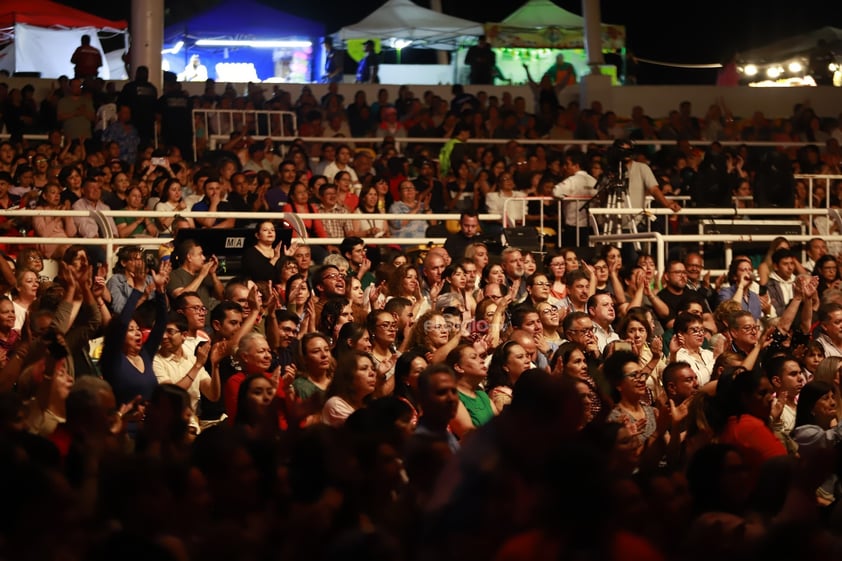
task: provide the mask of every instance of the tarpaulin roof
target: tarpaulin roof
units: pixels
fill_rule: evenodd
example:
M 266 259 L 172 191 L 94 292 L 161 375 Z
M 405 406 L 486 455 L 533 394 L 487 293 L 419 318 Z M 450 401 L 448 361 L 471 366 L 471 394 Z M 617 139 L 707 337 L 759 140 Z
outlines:
M 10 27 L 18 23 L 24 23 L 41 27 L 88 27 L 122 29 L 127 29 L 127 22 L 122 20 L 114 21 L 99 17 L 80 10 L 47 0 L 3 0 L 0 4 L 0 27 Z
M 280 11 L 252 0 L 229 0 L 205 12 L 198 14 L 191 19 L 168 26 L 165 30 L 164 38 L 166 43 L 172 42 L 184 37 L 201 38 L 220 38 L 227 37 L 265 39 L 274 39 L 293 36 L 310 37 L 322 37 L 325 32 L 324 25 L 320 22 L 309 20 Z
M 549 0 L 530 0 L 523 5 L 503 20 L 501 23 L 508 26 L 528 28 L 534 28 L 545 27 L 550 25 L 560 27 L 583 28 L 585 23 L 583 17 L 568 11 L 558 6 Z
M 483 31 L 481 24 L 421 7 L 409 0 L 389 0 L 361 21 L 339 30 L 338 34 L 341 39 L 379 38 L 384 40 L 390 38 L 411 40 L 428 48 L 453 49 L 461 37 L 482 35 Z

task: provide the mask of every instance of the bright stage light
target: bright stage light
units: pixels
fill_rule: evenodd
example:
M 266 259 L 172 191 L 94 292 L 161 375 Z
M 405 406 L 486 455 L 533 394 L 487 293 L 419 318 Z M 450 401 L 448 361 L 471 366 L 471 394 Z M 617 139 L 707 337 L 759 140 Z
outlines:
M 791 62 L 788 67 L 789 72 L 792 73 L 800 73 L 803 69 L 802 65 L 799 62 L 795 61 L 796 62 Z
M 202 47 L 240 47 L 263 48 L 307 48 L 312 46 L 311 41 L 297 40 L 240 40 L 218 39 L 201 39 L 196 41 L 195 45 Z
M 744 71 L 747 76 L 754 76 L 758 73 L 758 69 L 755 65 L 751 64 L 748 65 L 747 64 Z

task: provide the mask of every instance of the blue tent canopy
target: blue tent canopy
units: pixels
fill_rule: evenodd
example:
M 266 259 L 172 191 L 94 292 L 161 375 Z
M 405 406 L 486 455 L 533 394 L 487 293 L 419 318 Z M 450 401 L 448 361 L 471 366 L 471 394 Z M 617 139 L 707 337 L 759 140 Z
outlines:
M 191 55 L 199 54 L 203 65 L 207 65 L 209 77 L 220 80 L 224 75 L 215 73 L 219 63 L 246 65 L 257 75 L 236 81 L 268 80 L 295 81 L 309 81 L 313 77 L 312 56 L 320 38 L 326 33 L 322 22 L 312 21 L 277 10 L 253 0 L 226 0 L 219 5 L 190 19 L 168 26 L 164 33 L 164 45 L 169 51 L 181 42 L 180 46 L 171 52 L 165 51 L 163 58 L 166 66 L 178 74 L 188 63 Z M 222 45 L 196 45 L 198 40 L 226 42 Z M 303 45 L 277 45 L 279 41 L 310 42 Z M 248 42 L 273 43 L 258 46 Z
M 165 43 L 173 43 L 186 37 L 190 39 L 245 37 L 256 39 L 274 39 L 286 37 L 322 37 L 326 30 L 321 22 L 313 21 L 285 13 L 252 0 L 229 0 L 208 11 L 197 15 L 189 20 L 168 26 L 164 35 Z

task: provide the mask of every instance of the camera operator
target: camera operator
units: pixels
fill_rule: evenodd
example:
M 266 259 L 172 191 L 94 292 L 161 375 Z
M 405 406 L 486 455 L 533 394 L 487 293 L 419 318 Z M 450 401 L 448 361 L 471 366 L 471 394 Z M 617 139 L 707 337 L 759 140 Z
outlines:
M 632 208 L 645 208 L 645 195 L 650 195 L 662 206 L 676 212 L 682 208 L 677 202 L 668 200 L 665 196 L 652 170 L 648 164 L 634 160 L 633 145 L 629 140 L 617 139 L 608 151 L 608 167 L 605 173 L 612 173 L 621 169 L 628 181 L 628 191 Z
M 562 168 L 567 177 L 553 188 L 553 196 L 562 199 L 567 196 L 585 195 L 593 197 L 597 192 L 595 188 L 597 180 L 583 169 L 584 156 L 578 149 L 565 154 Z M 586 208 L 587 202 L 570 201 L 565 203 L 563 212 L 564 222 L 562 237 L 563 245 L 567 247 L 580 247 L 587 246 L 589 237 L 588 218 Z

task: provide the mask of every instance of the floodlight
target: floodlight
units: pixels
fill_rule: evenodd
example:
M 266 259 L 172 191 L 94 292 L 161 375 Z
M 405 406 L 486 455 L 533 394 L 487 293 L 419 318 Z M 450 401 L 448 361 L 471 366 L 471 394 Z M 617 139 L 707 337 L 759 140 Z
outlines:
M 758 73 L 758 69 L 756 65 L 750 64 L 746 66 L 744 71 L 747 76 L 754 76 Z
M 313 46 L 310 41 L 298 40 L 240 40 L 218 39 L 201 39 L 196 41 L 195 45 L 203 47 L 240 47 L 263 48 L 305 48 Z

